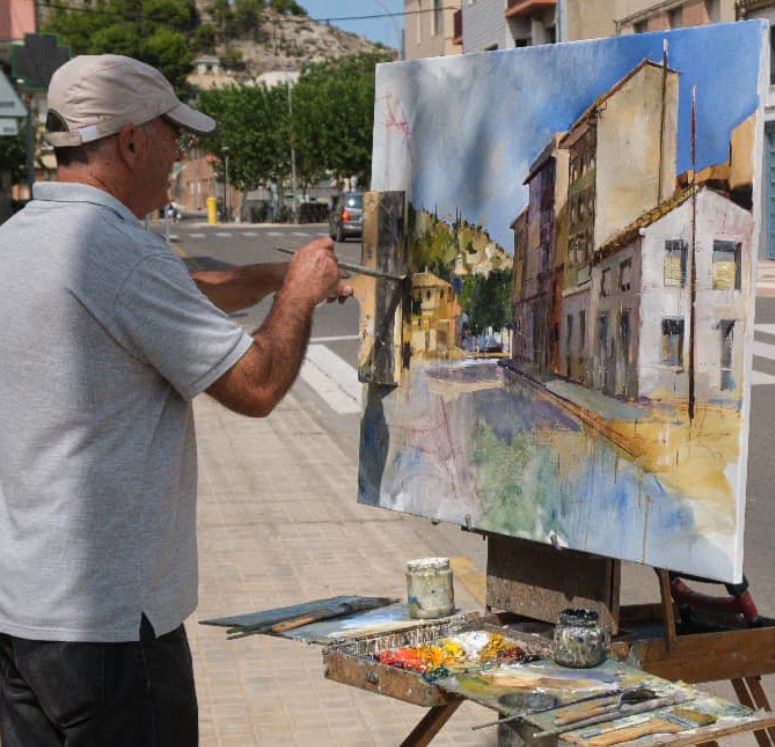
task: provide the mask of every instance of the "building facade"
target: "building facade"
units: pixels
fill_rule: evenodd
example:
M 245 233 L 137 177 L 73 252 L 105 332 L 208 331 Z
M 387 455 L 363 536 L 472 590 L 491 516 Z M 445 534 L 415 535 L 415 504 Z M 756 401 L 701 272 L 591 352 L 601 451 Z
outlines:
M 551 43 L 557 40 L 558 34 L 557 0 L 462 0 L 461 14 L 462 32 L 462 49 L 463 53 L 487 51 Z
M 404 0 L 404 55 L 406 59 L 419 59 L 428 57 L 453 55 L 461 53 L 461 45 L 456 43 L 454 22 L 456 11 L 460 6 L 460 0 L 456 3 L 439 0 Z

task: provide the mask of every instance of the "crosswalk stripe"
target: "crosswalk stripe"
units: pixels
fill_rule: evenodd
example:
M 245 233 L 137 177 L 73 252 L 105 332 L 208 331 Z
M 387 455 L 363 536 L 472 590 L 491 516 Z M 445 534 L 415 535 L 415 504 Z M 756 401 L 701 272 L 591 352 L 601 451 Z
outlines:
M 358 382 L 357 371 L 345 361 L 324 345 L 314 344 L 308 347 L 306 358 L 301 369 L 300 376 L 326 403 L 331 409 L 340 414 L 358 414 L 361 410 L 361 401 L 362 385 Z
M 754 356 L 766 358 L 771 360 L 775 360 L 775 345 L 770 344 L 754 340 L 753 347 L 753 352 Z
M 755 370 L 752 373 L 751 382 L 752 386 L 769 385 L 775 385 L 775 376 Z
M 297 236 L 303 237 L 307 238 L 313 235 L 308 232 L 303 232 L 295 231 L 297 232 L 292 232 L 292 235 Z
M 204 238 L 206 234 L 200 233 L 192 233 L 188 234 L 189 238 Z
M 282 232 L 274 231 L 273 231 L 266 232 L 266 235 L 271 236 L 281 236 L 286 235 Z
M 217 232 L 216 231 L 215 236 L 221 238 L 229 238 L 233 235 L 229 232 Z

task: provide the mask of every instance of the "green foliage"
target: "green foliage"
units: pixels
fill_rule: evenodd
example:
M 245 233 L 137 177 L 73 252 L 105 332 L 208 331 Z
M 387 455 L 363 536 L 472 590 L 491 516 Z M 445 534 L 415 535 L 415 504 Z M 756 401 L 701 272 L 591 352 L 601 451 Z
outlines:
M 203 144 L 210 152 L 223 160 L 224 148 L 228 148 L 230 180 L 235 187 L 244 190 L 255 188 L 261 181 L 281 181 L 290 173 L 290 156 L 286 90 L 282 86 L 271 89 L 264 87 L 232 86 L 224 89 L 212 89 L 201 93 L 197 105 L 200 110 L 214 117 L 219 123 L 218 133 Z
M 5 168 L 10 169 L 13 184 L 26 180 L 26 138 L 24 126 L 21 126 L 19 133 L 15 136 L 6 136 L 0 137 L 0 164 Z
M 231 46 L 227 46 L 224 51 L 221 57 L 221 61 L 225 69 L 237 71 L 245 68 L 242 52 L 239 48 Z
M 193 58 L 189 40 L 199 22 L 194 0 L 97 0 L 91 12 L 80 12 L 57 8 L 46 23 L 43 31 L 60 35 L 63 43 L 71 47 L 74 54 L 96 54 L 111 53 L 132 56 L 160 68 L 179 93 L 185 90 L 185 79 L 192 69 Z
M 207 53 L 211 54 L 215 52 L 216 40 L 216 34 L 214 26 L 209 23 L 205 23 L 198 26 L 192 37 L 191 42 L 193 49 L 198 52 Z
M 268 6 L 280 13 L 285 15 L 302 16 L 307 16 L 307 11 L 293 0 L 269 0 Z
M 376 64 L 389 59 L 383 54 L 359 54 L 307 66 L 293 89 L 293 135 L 295 139 L 300 179 L 309 183 L 326 171 L 340 178 L 356 175 L 360 184 L 368 184 L 371 166 L 374 96 L 374 72 Z
M 479 275 L 469 275 L 464 278 L 460 299 L 461 307 L 468 317 L 469 323 L 469 329 L 472 334 L 479 334 L 491 326 L 495 331 L 511 326 L 513 322 L 510 296 L 512 272 L 510 268 L 502 271 L 493 271 L 486 277 Z

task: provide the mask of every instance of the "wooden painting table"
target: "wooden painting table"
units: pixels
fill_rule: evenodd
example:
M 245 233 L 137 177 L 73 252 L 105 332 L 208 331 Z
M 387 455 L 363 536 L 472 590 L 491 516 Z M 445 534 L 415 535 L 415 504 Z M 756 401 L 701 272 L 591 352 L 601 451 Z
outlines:
M 598 683 L 599 691 L 606 689 L 621 690 L 627 687 L 649 687 L 664 693 L 673 688 L 687 699 L 674 707 L 715 715 L 715 723 L 672 733 L 655 734 L 638 738 L 638 744 L 647 747 L 664 744 L 681 745 L 709 743 L 728 735 L 775 728 L 775 714 L 765 711 L 754 711 L 714 697 L 683 684 L 677 685 L 625 663 L 612 660 L 589 670 L 570 669 L 558 666 L 548 659 L 459 676 L 433 684 L 426 682 L 420 674 L 381 664 L 368 658 L 368 654 L 378 650 L 382 644 L 378 635 L 361 642 L 330 646 L 324 650 L 325 675 L 328 679 L 429 708 L 428 712 L 402 743 L 402 747 L 418 747 L 429 744 L 466 698 L 508 717 L 525 709 L 505 706 L 503 698 L 511 693 L 543 695 L 550 694 L 557 699 L 557 708 L 570 705 L 583 697 L 577 683 L 588 678 Z M 539 733 L 554 728 L 554 710 L 525 716 L 515 723 L 514 729 L 525 743 L 537 747 L 551 747 L 561 741 L 584 747 L 595 747 L 594 736 L 586 737 L 591 727 L 583 727 L 552 736 L 536 737 Z M 547 639 L 523 631 L 524 623 L 502 624 L 514 616 L 495 615 L 470 622 L 478 629 L 497 631 L 526 643 L 531 649 L 547 651 L 549 647 Z M 618 718 L 594 727 L 594 732 L 621 728 L 646 718 L 645 714 Z M 648 717 L 653 718 L 673 710 L 672 706 L 653 711 Z M 491 686 L 503 675 L 503 686 Z M 393 638 L 384 645 L 395 645 L 397 639 Z M 568 682 L 567 688 L 556 684 L 562 681 Z

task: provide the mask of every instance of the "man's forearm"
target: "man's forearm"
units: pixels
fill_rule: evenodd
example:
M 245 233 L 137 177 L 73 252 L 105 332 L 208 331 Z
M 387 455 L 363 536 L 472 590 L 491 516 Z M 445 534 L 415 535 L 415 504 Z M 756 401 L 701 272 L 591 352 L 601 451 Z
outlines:
M 294 382 L 301 367 L 310 337 L 314 307 L 305 299 L 297 298 L 286 289 L 276 295 L 273 306 L 261 327 L 252 334 L 257 347 L 265 353 L 270 369 L 267 373 L 266 385 L 273 390 L 271 397 L 279 401 Z
M 200 290 L 205 295 L 219 308 L 226 312 L 238 311 L 253 305 L 268 295 L 279 290 L 282 286 L 288 264 L 287 262 L 277 262 L 251 265 L 224 270 L 202 271 L 190 273 L 192 278 Z

